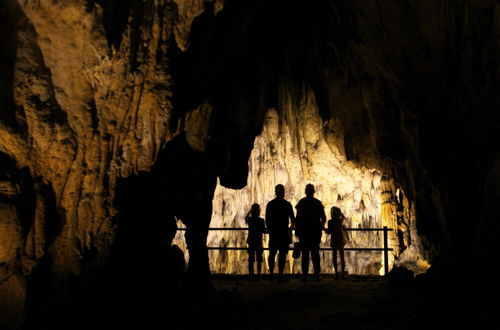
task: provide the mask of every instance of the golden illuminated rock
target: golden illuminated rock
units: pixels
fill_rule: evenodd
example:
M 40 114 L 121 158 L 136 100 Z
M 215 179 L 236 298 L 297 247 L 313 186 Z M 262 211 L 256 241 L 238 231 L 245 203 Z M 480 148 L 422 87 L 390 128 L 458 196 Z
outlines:
M 44 192 L 38 191 L 36 201 L 32 206 L 24 206 L 32 218 L 26 219 L 27 214 L 18 214 L 12 204 L 2 202 L 0 214 L 0 286 L 13 282 L 7 278 L 28 273 L 49 250 L 53 266 L 52 271 L 58 274 L 57 284 L 65 288 L 67 274 L 81 274 L 82 259 L 87 250 L 96 249 L 101 256 L 106 256 L 114 239 L 115 227 L 112 221 L 117 213 L 113 202 L 116 180 L 150 168 L 162 144 L 173 136 L 169 130 L 171 83 L 166 62 L 167 40 L 174 34 L 175 16 L 172 8 L 164 5 L 169 1 L 158 1 L 147 9 L 138 31 L 132 31 L 130 24 L 124 27 L 120 47 L 109 48 L 102 22 L 102 9 L 97 3 L 87 9 L 84 1 L 69 1 L 5 1 L 2 10 L 14 28 L 9 37 L 15 40 L 12 58 L 12 85 L 2 92 L 2 97 L 11 93 L 15 108 L 0 110 L 13 113 L 14 124 L 0 121 L 0 152 L 12 159 L 18 168 L 27 168 L 31 176 L 46 184 L 55 199 L 48 202 Z M 13 200 L 26 193 L 7 178 L 0 185 L 1 196 L 12 196 Z M 56 206 L 58 219 L 44 219 L 45 210 Z M 58 227 L 57 222 L 63 223 L 51 237 L 47 237 L 47 227 Z M 32 223 L 26 229 L 20 223 Z M 31 188 L 38 190 L 39 184 Z
M 300 105 L 282 104 L 282 109 L 287 109 L 289 115 L 299 114 L 298 118 L 283 120 L 275 109 L 269 110 L 265 118 L 263 132 L 256 138 L 249 162 L 249 173 L 247 186 L 240 190 L 227 189 L 218 184 L 214 194 L 211 227 L 218 228 L 246 228 L 245 217 L 253 203 L 261 204 L 261 217 L 265 217 L 265 205 L 274 198 L 274 186 L 282 183 L 286 190 L 286 198 L 295 206 L 304 195 L 305 184 L 312 183 L 316 189 L 316 197 L 322 201 L 328 219 L 330 219 L 330 208 L 337 205 L 348 219 L 344 224 L 347 228 L 391 228 L 388 244 L 395 251 L 391 253 L 390 264 L 403 252 L 399 247 L 398 232 L 408 237 L 414 237 L 414 242 L 406 242 L 412 249 L 404 254 L 405 266 L 418 273 L 424 272 L 428 265 L 414 227 L 410 227 L 411 219 L 414 223 L 414 209 L 409 206 L 406 198 L 401 203 L 405 203 L 405 216 L 398 222 L 396 218 L 396 188 L 394 182 L 388 180 L 379 169 L 361 167 L 346 158 L 337 148 L 332 149 L 326 140 L 323 123 L 319 116 L 314 96 L 310 94 Z M 233 273 L 246 274 L 248 265 L 246 251 L 211 251 L 211 270 L 218 273 Z M 348 271 L 353 274 L 383 274 L 383 254 L 379 252 L 353 252 L 347 252 Z M 219 247 L 246 247 L 246 231 L 211 231 L 208 237 L 208 246 Z M 348 232 L 350 241 L 347 247 L 372 248 L 383 248 L 383 232 Z M 322 266 L 324 272 L 331 273 L 333 269 L 330 252 L 322 252 Z M 288 272 L 301 273 L 300 260 L 293 260 L 290 253 L 287 266 Z M 182 236 L 179 232 L 175 244 L 186 247 Z M 329 236 L 323 233 L 322 246 L 329 247 Z M 292 109 L 295 105 L 301 109 Z

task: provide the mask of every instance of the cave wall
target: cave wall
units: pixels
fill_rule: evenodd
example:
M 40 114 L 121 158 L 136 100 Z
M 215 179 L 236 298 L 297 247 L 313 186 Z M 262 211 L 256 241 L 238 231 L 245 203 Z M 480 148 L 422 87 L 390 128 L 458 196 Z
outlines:
M 168 43 L 174 36 L 174 22 L 177 18 L 176 4 L 169 2 L 130 2 L 131 8 L 123 13 L 122 26 L 108 26 L 105 18 L 114 15 L 113 10 L 103 13 L 103 7 L 90 1 L 2 1 L 0 13 L 2 25 L 0 42 L 2 47 L 0 149 L 2 157 L 2 169 L 6 174 L 2 179 L 2 227 L 1 263 L 2 310 L 16 310 L 5 315 L 6 322 L 22 323 L 25 296 L 40 293 L 29 289 L 30 284 L 53 288 L 53 293 L 42 292 L 45 296 L 65 292 L 73 286 L 76 278 L 102 268 L 115 240 L 117 208 L 114 199 L 118 179 L 151 167 L 162 144 L 174 135 L 169 127 L 171 83 L 168 71 Z M 41 297 L 41 305 L 52 302 Z M 28 210 L 22 215 L 16 208 Z
M 399 186 L 414 205 L 417 230 L 426 244 L 434 264 L 457 266 L 465 253 L 474 265 L 494 258 L 498 216 L 499 64 L 500 5 L 493 0 L 431 1 L 317 1 L 302 3 L 283 1 L 217 1 L 212 9 L 201 1 L 136 0 L 122 1 L 105 0 L 23 1 L 7 0 L 0 3 L 0 158 L 1 162 L 0 287 L 5 321 L 22 325 L 22 307 L 32 284 L 43 278 L 53 284 L 55 292 L 66 291 L 76 279 L 99 273 L 115 252 L 119 234 L 125 243 L 131 236 L 120 231 L 120 225 L 175 215 L 191 226 L 191 244 L 201 253 L 193 273 L 206 271 L 205 241 L 216 177 L 224 187 L 241 189 L 247 184 L 248 161 L 256 136 L 261 133 L 267 110 L 276 108 L 280 120 L 296 133 L 300 107 L 283 108 L 283 97 L 289 97 L 298 105 L 313 92 L 327 143 L 349 161 L 363 167 L 382 169 L 395 183 L 390 185 L 390 195 L 396 196 Z M 170 186 L 164 196 L 180 196 L 202 206 L 201 214 L 182 213 L 188 206 L 176 206 L 169 202 L 157 214 L 141 213 L 141 202 L 164 185 Z M 189 184 L 182 194 L 174 193 L 191 171 L 199 171 L 204 179 Z M 180 173 L 174 181 L 157 165 L 162 158 Z M 150 194 L 137 194 L 137 189 L 144 187 L 147 180 Z M 170 152 L 179 143 L 181 156 Z M 168 242 L 172 228 L 162 230 Z M 157 226 L 143 230 L 146 238 Z

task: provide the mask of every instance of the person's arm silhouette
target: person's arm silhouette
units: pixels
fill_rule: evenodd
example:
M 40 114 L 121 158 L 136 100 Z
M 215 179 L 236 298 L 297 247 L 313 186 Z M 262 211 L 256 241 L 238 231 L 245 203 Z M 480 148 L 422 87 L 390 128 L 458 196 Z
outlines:
M 325 228 L 325 224 L 327 219 L 326 220 L 326 215 L 325 213 L 323 204 L 320 202 L 321 207 L 320 208 L 320 214 L 321 224 L 323 229 Z
M 271 217 L 269 203 L 266 206 L 265 219 L 266 233 L 270 233 L 271 225 Z

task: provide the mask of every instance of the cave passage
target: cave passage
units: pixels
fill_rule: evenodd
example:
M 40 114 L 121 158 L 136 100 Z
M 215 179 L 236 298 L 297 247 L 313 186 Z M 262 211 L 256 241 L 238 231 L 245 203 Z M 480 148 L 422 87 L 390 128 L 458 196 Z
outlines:
M 346 228 L 376 228 L 389 227 L 388 247 L 393 249 L 389 254 L 389 269 L 401 259 L 400 263 L 417 274 L 424 272 L 429 266 L 415 231 L 415 216 L 411 203 L 386 175 L 377 169 L 363 167 L 347 160 L 339 151 L 338 147 L 327 143 L 314 99 L 312 96 L 302 111 L 303 116 L 293 132 L 289 126 L 280 127 L 278 112 L 270 108 L 265 117 L 262 133 L 256 137 L 248 163 L 249 167 L 247 185 L 241 189 L 226 188 L 217 181 L 212 204 L 211 228 L 246 228 L 245 217 L 253 203 L 261 204 L 261 217 L 265 217 L 265 206 L 274 196 L 274 185 L 283 184 L 286 188 L 286 198 L 294 207 L 304 195 L 304 186 L 310 182 L 316 186 L 316 197 L 322 201 L 329 220 L 331 206 L 339 206 L 347 218 L 344 224 Z M 222 247 L 221 251 L 213 248 L 208 251 L 211 272 L 219 274 L 248 274 L 248 256 L 246 251 L 231 248 L 246 248 L 247 230 L 214 230 L 208 232 L 207 243 L 209 248 Z M 384 275 L 384 251 L 346 251 L 348 273 L 361 275 Z M 347 248 L 383 248 L 384 244 L 382 231 L 349 231 Z M 321 251 L 322 273 L 333 273 L 332 251 Z M 295 274 L 300 273 L 300 259 L 293 259 L 290 250 L 287 260 L 286 273 Z M 173 242 L 189 255 L 181 229 L 177 234 Z M 321 247 L 329 248 L 329 236 L 323 233 Z M 268 273 L 267 256 L 269 251 L 264 251 L 264 272 Z M 264 235 L 264 247 L 268 247 L 268 235 Z

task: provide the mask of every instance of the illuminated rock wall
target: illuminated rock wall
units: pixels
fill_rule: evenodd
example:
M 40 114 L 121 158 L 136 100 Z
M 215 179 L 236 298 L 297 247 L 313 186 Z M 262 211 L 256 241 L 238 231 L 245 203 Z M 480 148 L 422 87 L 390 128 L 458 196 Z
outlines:
M 124 1 L 121 8 L 118 2 L 73 0 L 57 1 L 33 0 L 23 1 L 7 0 L 0 3 L 1 54 L 0 59 L 0 327 L 14 319 L 15 327 L 22 326 L 27 283 L 26 278 L 42 260 L 50 259 L 50 268 L 39 267 L 39 271 L 50 273 L 44 286 L 65 290 L 71 285 L 71 278 L 104 265 L 116 236 L 116 218 L 118 211 L 114 202 L 117 182 L 142 170 L 149 170 L 163 143 L 170 140 L 178 131 L 170 130 L 172 86 L 168 63 L 169 39 L 175 39 L 184 46 L 192 19 L 203 10 L 203 0 L 179 3 L 168 1 Z
M 261 216 L 265 217 L 265 207 L 268 201 L 274 198 L 274 186 L 282 183 L 286 190 L 286 198 L 295 206 L 304 195 L 304 186 L 310 182 L 316 186 L 316 197 L 323 202 L 328 219 L 330 219 L 330 207 L 335 206 L 339 207 L 347 218 L 344 224 L 349 228 L 381 228 L 385 225 L 394 230 L 390 232 L 388 246 L 395 249 L 390 255 L 390 267 L 407 246 L 412 250 L 404 254 L 405 266 L 419 273 L 425 271 L 428 266 L 414 228 L 414 210 L 408 205 L 408 201 L 401 194 L 401 203 L 397 199 L 393 181 L 389 181 L 380 170 L 361 167 L 347 160 L 337 148 L 331 146 L 325 141 L 324 126 L 323 122 L 319 117 L 314 95 L 310 94 L 295 109 L 289 98 L 283 100 L 281 117 L 276 109 L 271 109 L 267 112 L 262 133 L 256 138 L 249 162 L 249 174 L 246 188 L 239 190 L 228 189 L 218 184 L 214 195 L 211 227 L 218 228 L 231 227 L 246 228 L 244 218 L 253 203 L 261 204 Z M 210 263 L 212 271 L 219 273 L 248 273 L 248 261 L 246 251 L 210 251 Z M 352 251 L 346 253 L 347 269 L 351 274 L 383 274 L 383 254 L 379 252 Z M 208 237 L 208 246 L 219 247 L 246 247 L 246 231 L 211 231 Z M 383 247 L 383 232 L 370 232 L 350 231 L 348 247 L 356 248 Z M 333 272 L 332 253 L 328 251 L 321 252 L 323 272 L 328 273 Z M 300 273 L 300 259 L 294 260 L 290 253 L 286 270 L 291 273 Z M 323 234 L 322 247 L 329 247 L 329 236 Z M 397 205 L 401 205 L 404 216 L 397 220 Z M 184 247 L 182 234 L 178 234 L 175 243 Z M 267 246 L 267 235 L 263 245 Z

